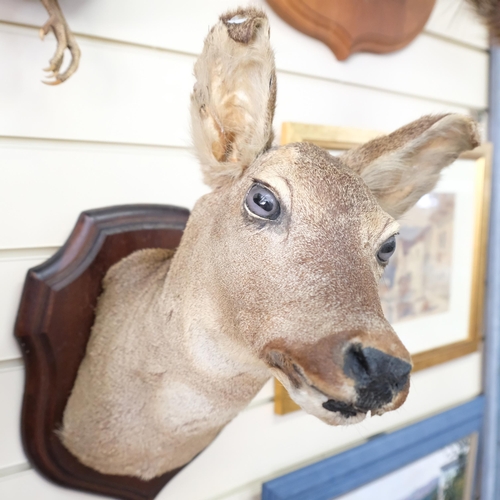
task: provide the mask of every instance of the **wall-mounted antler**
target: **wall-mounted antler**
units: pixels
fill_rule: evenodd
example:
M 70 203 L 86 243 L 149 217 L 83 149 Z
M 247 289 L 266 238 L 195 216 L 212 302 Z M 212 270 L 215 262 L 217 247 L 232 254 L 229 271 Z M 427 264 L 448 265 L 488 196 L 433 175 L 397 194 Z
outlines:
M 71 31 L 65 19 L 57 0 L 41 0 L 44 6 L 48 12 L 50 17 L 40 30 L 40 36 L 42 41 L 51 29 L 57 39 L 57 48 L 53 57 L 50 61 L 50 66 L 43 70 L 50 73 L 48 76 L 49 80 L 44 80 L 43 83 L 50 85 L 58 85 L 66 80 L 75 73 L 79 65 L 81 53 L 74 35 Z M 71 54 L 71 61 L 69 67 L 62 73 L 59 72 L 63 62 L 64 56 L 64 52 L 67 47 Z

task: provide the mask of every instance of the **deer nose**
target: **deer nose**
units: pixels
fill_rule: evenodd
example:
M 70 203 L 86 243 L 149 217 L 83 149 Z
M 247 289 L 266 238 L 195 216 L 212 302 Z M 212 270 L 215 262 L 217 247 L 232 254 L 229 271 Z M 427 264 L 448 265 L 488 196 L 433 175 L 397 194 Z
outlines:
M 392 401 L 394 397 L 404 389 L 407 384 L 412 366 L 408 362 L 377 349 L 370 347 L 363 347 L 357 343 L 351 345 L 347 350 L 344 356 L 344 372 L 347 376 L 355 381 L 355 387 L 358 397 L 356 405 L 362 409 L 370 410 L 379 408 Z

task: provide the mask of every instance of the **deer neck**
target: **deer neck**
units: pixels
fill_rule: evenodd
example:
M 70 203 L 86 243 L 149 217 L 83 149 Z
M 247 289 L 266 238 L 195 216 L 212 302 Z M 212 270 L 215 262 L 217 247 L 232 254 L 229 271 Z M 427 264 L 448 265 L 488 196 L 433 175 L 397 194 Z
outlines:
M 172 260 L 169 271 L 157 300 L 162 308 L 169 311 L 170 319 L 165 329 L 167 336 L 173 339 L 172 347 L 176 349 L 171 353 L 182 372 L 185 380 L 189 380 L 194 387 L 206 394 L 208 386 L 212 401 L 224 412 L 229 411 L 235 414 L 245 407 L 270 376 L 267 366 L 251 352 L 238 337 L 229 315 L 225 315 L 221 301 L 213 292 L 211 285 L 213 278 L 208 272 L 203 243 L 199 236 L 196 224 L 190 224 L 186 229 L 181 244 Z M 182 346 L 182 362 L 177 362 L 180 358 L 178 338 Z
M 215 438 L 222 428 L 244 408 L 270 376 L 263 363 L 249 354 L 220 318 L 201 272 L 203 262 L 193 262 L 189 259 L 198 253 L 183 241 L 174 257 L 162 250 L 144 250 L 131 255 L 112 268 L 105 279 L 104 292 L 99 302 L 92 335 L 64 414 L 61 438 L 66 447 L 84 464 L 106 474 L 125 474 L 149 479 L 185 464 L 205 448 Z M 110 452 L 116 458 L 110 461 Z

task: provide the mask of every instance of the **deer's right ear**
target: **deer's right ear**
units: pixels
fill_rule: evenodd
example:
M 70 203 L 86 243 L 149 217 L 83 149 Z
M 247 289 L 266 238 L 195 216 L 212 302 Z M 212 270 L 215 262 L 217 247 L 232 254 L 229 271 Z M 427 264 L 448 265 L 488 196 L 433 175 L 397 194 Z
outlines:
M 274 57 L 269 41 L 269 29 L 267 17 L 260 9 L 248 8 L 229 12 L 222 16 L 206 37 L 203 51 L 194 67 L 196 81 L 191 98 L 192 131 L 195 150 L 201 163 L 205 182 L 213 188 L 238 178 L 257 156 L 270 147 L 273 139 L 272 123 L 276 97 L 276 81 Z

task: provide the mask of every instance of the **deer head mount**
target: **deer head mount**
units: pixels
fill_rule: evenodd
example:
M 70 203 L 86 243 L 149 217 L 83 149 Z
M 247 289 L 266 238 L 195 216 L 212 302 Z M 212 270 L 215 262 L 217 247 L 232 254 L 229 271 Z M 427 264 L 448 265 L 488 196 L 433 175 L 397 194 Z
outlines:
M 208 34 L 204 49 L 195 66 L 196 81 L 191 108 L 194 142 L 206 180 L 214 190 L 197 201 L 177 251 L 154 249 L 135 252 L 111 268 L 105 277 L 91 336 L 65 411 L 60 437 L 67 449 L 87 466 L 105 474 L 133 476 L 148 480 L 184 465 L 205 448 L 248 403 L 272 374 L 278 378 L 303 409 L 331 425 L 346 425 L 362 421 L 368 413 L 379 415 L 401 406 L 409 391 L 410 356 L 383 315 L 376 285 L 394 249 L 399 217 L 436 184 L 441 169 L 479 143 L 475 125 L 470 118 L 458 115 L 427 116 L 336 158 L 318 147 L 302 143 L 273 148 L 272 121 L 276 97 L 276 76 L 267 18 L 262 11 L 249 7 L 224 14 Z

